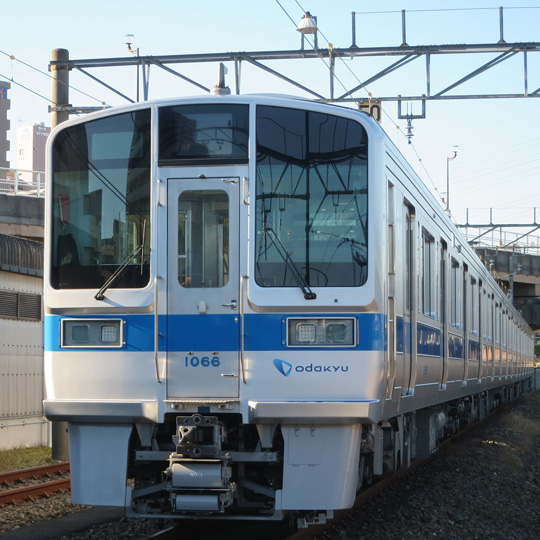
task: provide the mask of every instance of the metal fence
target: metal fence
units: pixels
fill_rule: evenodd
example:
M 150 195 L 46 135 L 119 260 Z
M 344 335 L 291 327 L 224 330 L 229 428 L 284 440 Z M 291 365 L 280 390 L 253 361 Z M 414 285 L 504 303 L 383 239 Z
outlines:
M 540 237 L 530 233 L 510 231 L 503 228 L 472 228 L 463 228 L 460 230 L 472 247 L 495 249 L 526 255 L 531 255 L 540 256 Z M 534 228 L 535 233 L 538 228 Z
M 0 168 L 0 193 L 11 195 L 38 197 L 44 198 L 45 193 L 45 173 L 41 171 L 33 171 L 18 169 Z
M 540 255 L 540 223 L 539 219 L 540 213 L 540 207 L 527 207 L 523 208 L 467 208 L 466 223 L 459 226 L 467 241 L 474 247 L 495 249 L 528 255 Z

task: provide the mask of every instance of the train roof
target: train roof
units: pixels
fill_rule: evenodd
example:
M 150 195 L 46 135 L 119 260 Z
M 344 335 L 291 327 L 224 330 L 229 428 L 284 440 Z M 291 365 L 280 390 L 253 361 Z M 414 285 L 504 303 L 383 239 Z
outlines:
M 193 103 L 216 102 L 231 103 L 235 102 L 249 104 L 285 105 L 310 108 L 330 108 L 340 114 L 360 115 L 381 130 L 380 126 L 368 115 L 354 108 L 341 104 L 322 102 L 303 97 L 291 95 L 266 93 L 250 93 L 252 94 L 228 95 L 215 95 L 209 94 L 203 95 L 181 96 L 162 98 L 123 105 L 107 107 L 80 117 L 68 120 L 60 124 L 53 131 L 67 127 L 71 125 L 89 121 L 108 115 L 120 114 L 132 110 L 138 110 L 155 106 L 164 106 L 182 103 Z

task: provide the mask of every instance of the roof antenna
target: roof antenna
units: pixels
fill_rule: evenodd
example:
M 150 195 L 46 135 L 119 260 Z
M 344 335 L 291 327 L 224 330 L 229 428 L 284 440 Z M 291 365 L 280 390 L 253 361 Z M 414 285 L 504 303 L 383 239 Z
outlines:
M 218 82 L 210 91 L 211 94 L 221 96 L 226 95 L 230 95 L 231 91 L 229 87 L 225 85 L 225 76 L 228 72 L 227 67 L 221 62 L 218 67 Z

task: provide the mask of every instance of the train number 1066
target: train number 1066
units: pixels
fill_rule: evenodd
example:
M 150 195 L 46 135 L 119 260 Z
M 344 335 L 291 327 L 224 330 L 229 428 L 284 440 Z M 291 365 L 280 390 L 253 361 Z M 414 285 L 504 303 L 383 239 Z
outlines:
M 220 366 L 220 358 L 217 356 L 210 357 L 208 356 L 204 356 L 199 358 L 198 356 L 185 356 L 185 367 L 216 367 Z

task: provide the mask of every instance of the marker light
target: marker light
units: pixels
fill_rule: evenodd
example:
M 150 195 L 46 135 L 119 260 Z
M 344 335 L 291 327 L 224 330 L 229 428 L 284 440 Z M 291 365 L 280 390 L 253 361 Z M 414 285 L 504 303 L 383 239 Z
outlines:
M 118 319 L 61 319 L 61 346 L 64 348 L 90 348 L 121 347 L 124 345 L 123 340 L 123 330 L 124 324 L 122 320 Z
M 341 319 L 329 318 L 291 319 L 287 319 L 287 345 L 291 347 L 354 347 L 356 344 L 356 323 L 354 318 Z
M 89 343 L 89 328 L 87 324 L 82 325 L 80 324 L 74 324 L 71 328 L 71 339 L 76 343 Z

